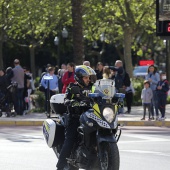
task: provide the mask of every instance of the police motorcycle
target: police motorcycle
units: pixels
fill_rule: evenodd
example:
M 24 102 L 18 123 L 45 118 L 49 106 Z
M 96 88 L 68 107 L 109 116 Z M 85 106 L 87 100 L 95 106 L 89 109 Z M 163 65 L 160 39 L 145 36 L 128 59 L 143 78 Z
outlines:
M 95 93 L 89 93 L 88 97 L 83 98 L 79 92 L 79 88 L 75 87 L 71 89 L 72 94 L 77 96 L 77 98 L 81 98 L 81 102 L 78 103 L 80 107 L 86 106 L 90 106 L 90 109 L 80 115 L 80 125 L 77 130 L 78 132 L 78 138 L 77 142 L 73 148 L 71 154 L 69 158 L 67 158 L 68 166 L 73 167 L 69 169 L 80 169 L 78 168 L 86 169 L 119 170 L 120 159 L 119 156 L 119 150 L 117 144 L 121 135 L 121 129 L 118 123 L 118 110 L 121 106 L 121 102 L 125 95 L 121 93 L 116 93 L 113 80 L 105 79 L 97 80 L 94 85 Z M 51 107 L 55 112 L 57 116 L 52 118 L 52 117 L 44 121 L 43 127 L 43 131 L 44 137 L 48 146 L 53 149 L 53 150 L 58 158 L 64 141 L 64 127 L 66 126 L 69 112 L 64 104 L 64 100 L 65 94 L 58 94 L 51 97 L 50 103 Z

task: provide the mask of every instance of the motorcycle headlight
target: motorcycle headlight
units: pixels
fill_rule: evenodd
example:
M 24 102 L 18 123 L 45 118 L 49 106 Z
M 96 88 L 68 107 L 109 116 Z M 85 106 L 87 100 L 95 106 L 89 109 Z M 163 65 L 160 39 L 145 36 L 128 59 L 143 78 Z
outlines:
M 107 122 L 111 123 L 113 120 L 115 116 L 115 114 L 113 110 L 114 109 L 112 109 L 108 107 L 107 107 L 103 109 L 103 114 L 104 118 L 108 121 Z

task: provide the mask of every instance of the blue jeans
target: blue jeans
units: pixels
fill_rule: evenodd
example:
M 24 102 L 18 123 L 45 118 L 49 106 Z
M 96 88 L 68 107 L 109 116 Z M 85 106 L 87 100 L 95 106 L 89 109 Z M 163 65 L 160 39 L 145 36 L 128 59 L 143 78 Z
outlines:
M 154 110 L 155 108 L 156 116 L 159 116 L 158 109 L 158 98 L 157 94 L 155 90 L 153 90 L 153 97 L 151 101 L 151 113 L 153 118 L 155 114 L 154 115 Z
M 22 115 L 23 113 L 24 107 L 23 109 L 23 104 L 24 100 L 23 102 L 23 96 L 24 88 L 17 88 L 16 93 L 14 94 L 16 94 L 14 98 L 14 107 L 15 111 L 18 115 Z
M 158 102 L 158 106 L 159 110 L 161 113 L 161 117 L 165 117 L 165 108 L 166 104 L 167 94 L 166 93 L 163 93 L 159 94 Z

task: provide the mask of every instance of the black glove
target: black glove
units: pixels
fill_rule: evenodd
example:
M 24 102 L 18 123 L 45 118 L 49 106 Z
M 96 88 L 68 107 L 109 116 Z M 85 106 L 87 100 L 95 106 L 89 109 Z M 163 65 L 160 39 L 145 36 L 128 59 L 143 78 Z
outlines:
M 77 101 L 73 100 L 71 100 L 71 106 L 74 107 L 79 107 L 80 105 L 81 104 Z
M 80 102 L 80 105 L 83 106 L 90 106 L 90 101 L 88 100 L 84 100 Z
M 65 106 L 70 106 L 71 102 L 71 100 L 65 100 L 64 103 Z

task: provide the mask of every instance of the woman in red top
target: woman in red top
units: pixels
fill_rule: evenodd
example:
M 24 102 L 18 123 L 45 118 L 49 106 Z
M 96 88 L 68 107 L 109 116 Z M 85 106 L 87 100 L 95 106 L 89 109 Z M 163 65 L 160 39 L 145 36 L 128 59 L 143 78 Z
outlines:
M 74 83 L 75 82 L 74 77 L 75 64 L 73 63 L 68 63 L 67 66 L 67 70 L 69 71 L 66 71 L 62 78 L 63 87 L 62 92 L 63 93 L 67 92 L 66 91 L 67 86 L 72 82 Z

